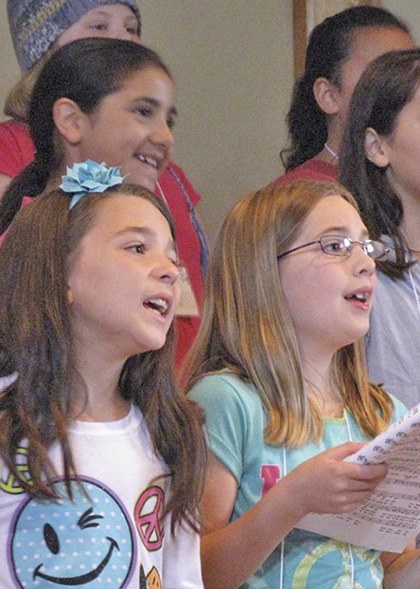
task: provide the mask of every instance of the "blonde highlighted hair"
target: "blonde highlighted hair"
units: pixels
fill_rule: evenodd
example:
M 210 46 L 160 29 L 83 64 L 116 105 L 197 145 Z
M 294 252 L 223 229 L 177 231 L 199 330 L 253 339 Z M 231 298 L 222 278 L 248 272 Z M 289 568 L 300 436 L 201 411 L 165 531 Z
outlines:
M 322 198 L 338 194 L 356 208 L 355 201 L 349 192 L 337 183 L 299 181 L 279 186 L 270 186 L 244 198 L 227 215 L 215 244 L 206 283 L 206 296 L 200 331 L 187 363 L 192 368 L 187 386 L 188 390 L 203 376 L 226 369 L 255 385 L 269 418 L 264 437 L 268 444 L 296 447 L 320 438 L 322 434 L 322 416 L 317 408 L 306 395 L 296 334 L 283 292 L 278 269 L 278 256 L 289 249 L 298 236 L 307 217 Z M 384 430 L 391 418 L 392 402 L 382 390 L 368 382 L 362 341 L 358 341 L 337 351 L 333 359 L 331 379 L 342 395 L 344 404 L 351 412 L 366 435 L 373 436 Z
M 33 89 L 41 71 L 55 49 L 55 45 L 45 52 L 43 56 L 26 72 L 19 79 L 9 92 L 6 98 L 4 109 L 4 114 L 16 121 L 23 123 L 27 123 L 28 119 L 30 101 Z

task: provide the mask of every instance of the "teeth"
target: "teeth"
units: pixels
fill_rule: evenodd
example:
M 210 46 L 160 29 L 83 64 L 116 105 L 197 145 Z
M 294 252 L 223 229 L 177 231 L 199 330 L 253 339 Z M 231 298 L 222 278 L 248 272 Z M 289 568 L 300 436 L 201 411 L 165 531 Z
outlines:
M 359 300 L 364 301 L 367 299 L 367 295 L 364 293 L 357 293 L 353 296 Z
M 137 155 L 137 157 L 139 160 L 149 164 L 156 168 L 158 167 L 158 164 L 156 160 L 148 156 L 145 156 L 141 154 Z
M 150 306 L 155 309 L 161 314 L 163 314 L 167 312 L 168 308 L 168 303 L 164 299 L 158 298 L 154 298 L 156 299 L 150 299 L 145 303 L 149 306 Z

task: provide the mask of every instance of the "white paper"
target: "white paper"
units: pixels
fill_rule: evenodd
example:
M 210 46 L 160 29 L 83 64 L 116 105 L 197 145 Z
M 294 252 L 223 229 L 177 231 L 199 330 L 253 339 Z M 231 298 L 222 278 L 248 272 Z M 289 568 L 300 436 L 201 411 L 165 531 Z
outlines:
M 387 463 L 389 471 L 385 479 L 362 506 L 346 514 L 335 515 L 323 514 L 310 514 L 302 519 L 296 527 L 317 533 L 349 543 L 383 551 L 402 552 L 412 539 L 420 533 L 420 404 L 412 409 L 402 418 L 356 453 L 345 460 L 362 464 Z

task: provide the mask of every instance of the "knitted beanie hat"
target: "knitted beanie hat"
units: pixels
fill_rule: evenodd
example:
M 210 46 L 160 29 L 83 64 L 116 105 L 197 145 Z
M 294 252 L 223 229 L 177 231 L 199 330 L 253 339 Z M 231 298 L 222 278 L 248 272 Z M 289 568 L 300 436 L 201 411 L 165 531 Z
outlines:
M 39 59 L 59 36 L 63 32 L 77 21 L 87 12 L 103 4 L 115 4 L 120 3 L 129 6 L 135 14 L 140 25 L 140 14 L 136 0 L 7 0 L 8 19 L 11 36 L 16 54 L 21 69 L 24 73 Z

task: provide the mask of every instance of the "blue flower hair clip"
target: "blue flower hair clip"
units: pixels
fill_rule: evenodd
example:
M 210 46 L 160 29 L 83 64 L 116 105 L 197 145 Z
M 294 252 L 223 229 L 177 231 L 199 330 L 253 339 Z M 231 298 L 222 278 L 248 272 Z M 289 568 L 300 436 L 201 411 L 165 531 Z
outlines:
M 104 192 L 111 187 L 122 184 L 125 177 L 120 175 L 120 167 L 107 167 L 104 162 L 100 164 L 91 160 L 87 160 L 81 163 L 76 163 L 71 167 L 67 167 L 67 174 L 62 177 L 62 183 L 60 186 L 61 190 L 73 196 L 70 202 L 69 209 L 72 209 L 80 199 L 90 193 L 100 193 Z

